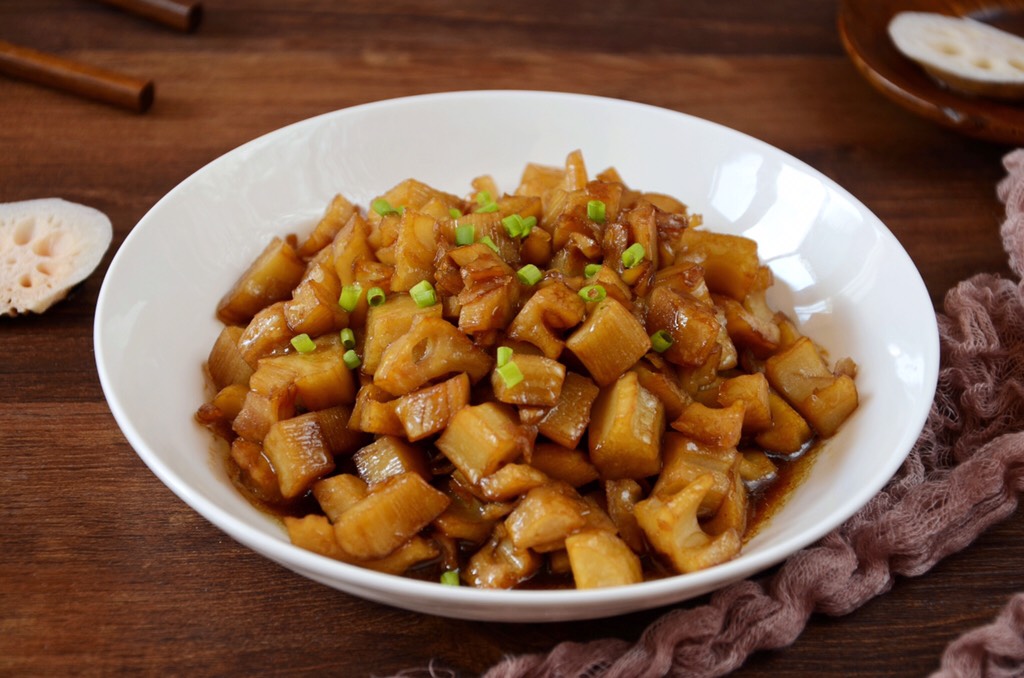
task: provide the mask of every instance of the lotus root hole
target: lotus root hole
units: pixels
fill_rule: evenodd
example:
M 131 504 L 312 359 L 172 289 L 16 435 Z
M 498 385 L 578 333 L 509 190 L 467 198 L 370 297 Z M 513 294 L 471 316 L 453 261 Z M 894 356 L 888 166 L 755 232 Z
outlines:
M 991 61 L 985 58 L 978 58 L 973 61 L 973 65 L 980 69 L 987 70 L 991 69 L 992 65 Z
M 31 249 L 37 256 L 44 257 L 48 257 L 53 256 L 55 243 L 53 233 L 38 239 L 33 244 Z
M 19 284 L 24 288 L 28 288 L 32 287 L 32 282 L 30 276 L 27 274 L 23 274 L 19 280 Z
M 428 353 L 430 348 L 431 348 L 429 339 L 423 339 L 414 345 L 411 352 L 414 362 L 421 362 Z
M 962 52 L 958 45 L 946 42 L 935 44 L 934 46 L 937 51 L 950 56 L 957 56 Z
M 1015 69 L 1020 71 L 1024 71 L 1024 61 L 1017 59 L 1009 59 L 1008 62 L 1011 67 Z
M 29 243 L 32 239 L 34 232 L 35 223 L 33 218 L 28 218 L 19 222 L 15 227 L 13 233 L 13 240 L 16 245 L 23 246 Z
M 50 276 L 53 272 L 50 266 L 47 262 L 41 262 L 36 265 L 36 271 L 45 276 Z

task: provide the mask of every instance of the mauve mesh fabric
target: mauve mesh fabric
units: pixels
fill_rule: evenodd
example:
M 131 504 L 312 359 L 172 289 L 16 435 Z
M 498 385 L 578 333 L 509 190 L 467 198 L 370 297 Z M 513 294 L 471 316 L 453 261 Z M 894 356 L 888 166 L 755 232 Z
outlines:
M 989 526 L 1013 514 L 1024 486 L 1024 283 L 985 274 L 964 281 L 946 294 L 943 313 L 937 314 L 941 344 L 941 363 L 937 394 L 923 432 L 904 464 L 887 486 L 850 520 L 817 543 L 791 556 L 772 576 L 761 581 L 745 580 L 716 592 L 705 606 L 671 610 L 651 624 L 636 643 L 610 638 L 581 643 L 564 642 L 546 654 L 508 656 L 489 670 L 484 678 L 530 677 L 633 678 L 673 675 L 720 676 L 736 669 L 755 651 L 785 647 L 796 640 L 813 612 L 843 616 L 890 589 L 896 576 L 920 576 L 946 556 L 966 547 Z M 1016 594 L 993 623 L 973 630 L 948 645 L 932 678 L 1003 677 L 1024 676 L 1024 593 Z M 1008 215 L 1000 231 L 1013 273 L 1024 279 L 1024 149 L 1003 158 L 1008 175 L 997 188 Z M 451 671 L 430 667 L 428 675 L 454 675 Z

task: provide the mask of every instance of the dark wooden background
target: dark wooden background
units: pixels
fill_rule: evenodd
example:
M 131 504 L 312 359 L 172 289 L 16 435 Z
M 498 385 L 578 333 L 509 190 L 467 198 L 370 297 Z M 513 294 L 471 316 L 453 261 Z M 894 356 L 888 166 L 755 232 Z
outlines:
M 116 427 L 99 388 L 92 352 L 92 319 L 96 298 L 109 257 L 141 216 L 164 194 L 205 163 L 258 135 L 306 117 L 355 104 L 416 93 L 487 88 L 561 90 L 624 98 L 695 114 L 758 137 L 808 162 L 843 185 L 880 216 L 916 261 L 937 306 L 950 286 L 974 273 L 1008 271 L 997 233 L 1002 211 L 994 192 L 1006 147 L 963 138 L 907 114 L 869 88 L 845 57 L 836 32 L 837 3 L 826 0 L 762 0 L 441 2 L 208 0 L 200 31 L 183 35 L 89 0 L 0 0 L 0 38 L 157 81 L 156 104 L 140 116 L 0 77 L 0 202 L 56 195 L 103 209 L 115 224 L 114 244 L 98 271 L 72 297 L 39 317 L 0 318 L 0 675 L 138 674 L 169 675 L 298 674 L 379 675 L 428 664 L 475 676 L 508 653 L 545 652 L 561 641 L 615 636 L 634 640 L 663 610 L 598 621 L 544 625 L 484 624 L 433 618 L 362 601 L 301 578 L 236 544 L 182 503 L 139 461 Z M 898 581 L 892 591 L 844 618 L 816 617 L 792 647 L 753 655 L 738 676 L 911 676 L 935 670 L 944 647 L 960 634 L 990 620 L 1024 581 L 1024 520 L 1019 513 L 922 577 Z

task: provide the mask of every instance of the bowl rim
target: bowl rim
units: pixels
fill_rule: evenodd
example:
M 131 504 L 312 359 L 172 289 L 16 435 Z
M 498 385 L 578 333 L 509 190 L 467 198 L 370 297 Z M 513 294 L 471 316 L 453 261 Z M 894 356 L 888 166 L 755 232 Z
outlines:
M 189 183 L 232 155 L 292 133 L 298 128 L 316 126 L 329 119 L 371 109 L 414 106 L 422 102 L 534 97 L 632 109 L 680 118 L 688 124 L 708 125 L 738 136 L 761 151 L 780 155 L 782 160 L 828 185 L 873 220 L 875 230 L 910 264 L 916 274 L 914 294 L 929 295 L 909 255 L 880 219 L 842 186 L 808 164 L 778 148 L 738 130 L 693 115 L 643 103 L 586 94 L 514 89 L 510 90 L 471 90 L 435 93 L 385 99 L 323 113 L 275 129 L 223 153 L 188 176 L 158 200 L 129 232 L 109 264 L 99 293 L 94 318 L 93 336 L 98 377 L 110 410 L 129 444 L 150 470 L 187 505 L 241 544 L 301 574 L 360 596 L 373 598 L 369 591 L 423 599 L 425 606 L 443 603 L 445 608 L 430 610 L 433 614 L 466 617 L 457 610 L 444 609 L 454 602 L 473 605 L 494 604 L 511 610 L 528 611 L 542 607 L 579 609 L 580 614 L 555 617 L 559 619 L 581 619 L 608 615 L 585 612 L 632 601 L 631 609 L 638 610 L 667 602 L 679 589 L 706 592 L 766 569 L 813 543 L 849 519 L 877 494 L 904 462 L 925 423 L 937 383 L 939 342 L 936 322 L 921 331 L 927 355 L 934 358 L 924 368 L 928 404 L 905 426 L 898 448 L 874 477 L 874 483 L 859 486 L 841 510 L 809 529 L 774 543 L 759 551 L 698 572 L 603 589 L 499 590 L 446 586 L 433 582 L 377 572 L 316 554 L 254 528 L 192 488 L 159 458 L 126 412 L 114 384 L 108 364 L 117 357 L 107 355 L 104 321 L 107 317 L 112 281 L 148 222 Z M 538 621 L 538 617 L 511 619 L 496 614 L 495 620 Z M 405 607 L 403 602 L 386 603 Z M 341 578 L 348 587 L 334 580 Z

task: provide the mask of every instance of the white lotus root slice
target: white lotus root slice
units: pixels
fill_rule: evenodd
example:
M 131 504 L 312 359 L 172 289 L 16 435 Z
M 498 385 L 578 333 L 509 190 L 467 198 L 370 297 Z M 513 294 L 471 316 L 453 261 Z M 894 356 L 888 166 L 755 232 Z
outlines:
M 954 90 L 979 95 L 1003 98 L 1024 98 L 1024 39 L 975 20 L 924 12 L 903 12 L 896 15 L 889 24 L 889 34 L 897 48 L 906 56 L 921 65 L 928 73 Z
M 87 278 L 97 267 L 112 241 L 112 226 L 108 217 L 97 209 L 56 198 L 0 203 L 0 313 L 13 316 L 30 312 L 41 313 L 63 298 L 73 286 Z

